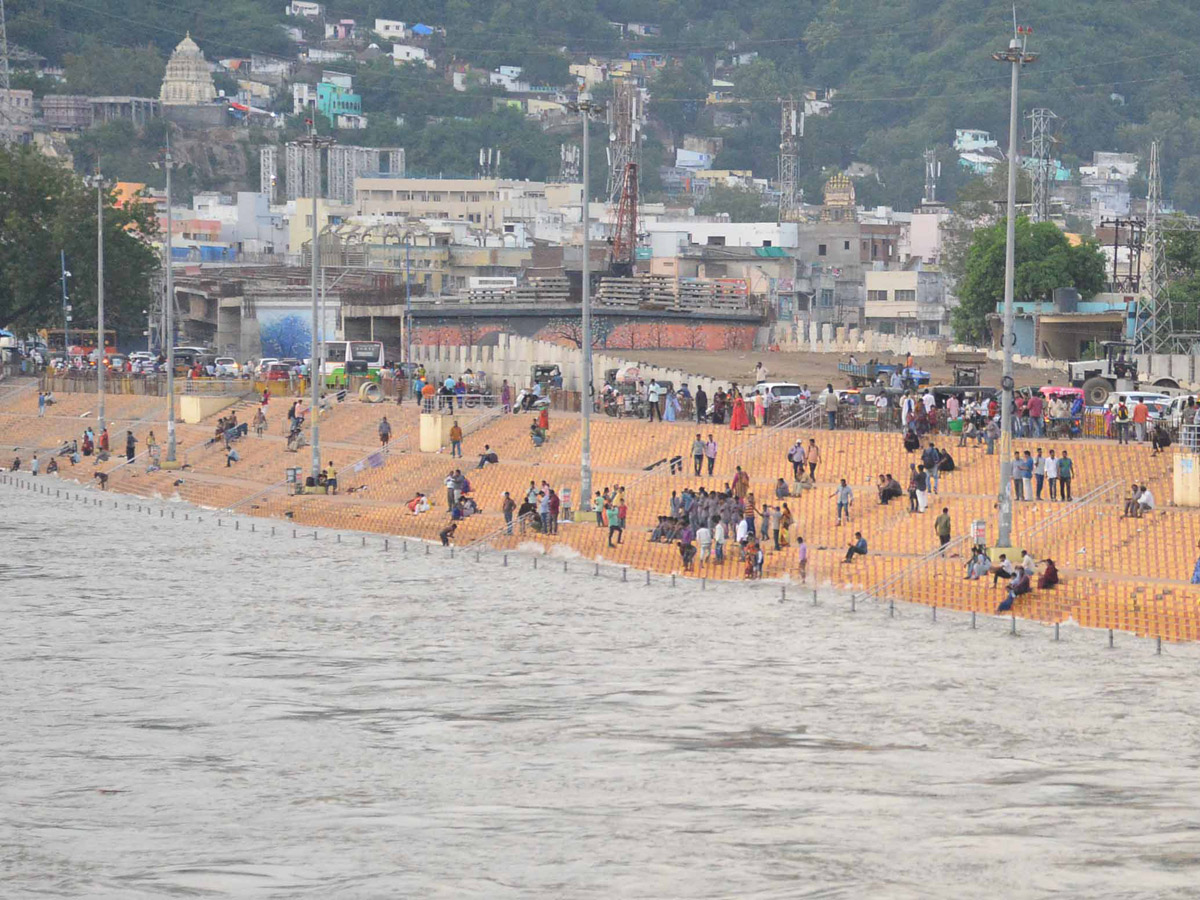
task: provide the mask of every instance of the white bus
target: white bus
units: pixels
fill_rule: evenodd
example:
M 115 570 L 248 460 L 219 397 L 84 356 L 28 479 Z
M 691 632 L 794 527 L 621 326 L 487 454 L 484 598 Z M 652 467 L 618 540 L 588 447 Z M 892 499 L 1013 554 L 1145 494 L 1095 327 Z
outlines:
M 380 370 L 384 364 L 384 347 L 381 341 L 327 341 L 324 346 L 322 370 L 327 387 L 344 386 L 347 382 L 347 363 L 354 363 L 351 369 L 360 368 L 360 364 L 365 364 L 365 371 L 358 373 L 378 382 L 380 378 Z

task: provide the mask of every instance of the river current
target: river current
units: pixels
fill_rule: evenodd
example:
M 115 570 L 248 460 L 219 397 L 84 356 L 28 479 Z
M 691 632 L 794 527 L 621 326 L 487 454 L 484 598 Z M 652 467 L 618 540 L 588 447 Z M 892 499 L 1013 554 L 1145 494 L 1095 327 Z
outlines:
M 0 897 L 480 898 L 888 898 L 1195 897 L 1200 883 L 1200 778 L 1197 771 L 1197 649 L 1151 643 L 1065 627 L 1059 644 L 1040 626 L 983 618 L 973 632 L 967 619 L 905 606 L 892 620 L 884 607 L 795 591 L 781 604 L 777 586 L 646 585 L 546 561 L 535 571 L 528 556 L 456 560 L 349 536 L 291 539 L 291 526 L 217 527 L 214 514 L 163 502 L 142 510 L 90 505 L 0 486 Z

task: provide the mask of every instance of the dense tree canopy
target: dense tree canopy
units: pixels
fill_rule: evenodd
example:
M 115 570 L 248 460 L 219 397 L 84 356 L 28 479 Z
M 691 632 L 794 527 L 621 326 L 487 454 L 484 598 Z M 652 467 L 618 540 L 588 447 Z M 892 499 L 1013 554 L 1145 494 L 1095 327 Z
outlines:
M 686 133 L 722 135 L 727 145 L 719 165 L 753 169 L 760 178 L 774 174 L 778 141 L 778 96 L 835 89 L 832 114 L 809 118 L 798 164 L 808 197 L 819 194 L 822 173 L 858 161 L 873 165 L 879 176 L 861 181 L 863 200 L 905 208 L 920 201 L 923 151 L 928 147 L 948 148 L 956 128 L 984 128 L 1006 139 L 1009 73 L 990 58 L 1011 34 L 1011 8 L 986 0 L 765 0 L 751 4 L 726 0 L 509 0 L 485 5 L 459 0 L 339 0 L 330 11 L 368 23 L 378 16 L 443 26 L 447 34 L 432 37 L 429 50 L 442 66 L 456 61 L 480 68 L 521 64 L 533 81 L 564 84 L 570 61 L 658 49 L 673 59 L 651 82 L 650 129 L 669 148 Z M 1095 149 L 1145 153 L 1151 138 L 1162 139 L 1166 195 L 1181 208 L 1200 214 L 1200 89 L 1187 70 L 1200 32 L 1200 7 L 1190 0 L 1114 3 L 1109 0 L 1047 0 L 1022 15 L 1040 59 L 1022 75 L 1022 110 L 1044 105 L 1056 111 L 1057 152 L 1069 166 L 1088 160 Z M 321 37 L 321 24 L 283 16 L 282 0 L 6 0 L 9 39 L 67 67 L 68 89 L 150 89 L 170 48 L 189 30 L 210 59 L 264 53 L 295 57 L 281 24 L 303 27 L 309 40 Z M 398 78 L 384 73 L 386 62 L 359 72 L 369 111 L 404 117 L 405 139 L 432 147 L 433 139 L 415 134 L 452 116 L 484 119 L 493 90 L 458 92 L 432 71 L 402 70 Z M 705 97 L 714 76 L 731 81 L 747 124 L 739 129 L 715 129 Z M 611 22 L 659 25 L 657 37 L 622 37 Z M 943 199 L 953 199 L 958 167 L 951 163 L 944 170 Z M 448 158 L 431 160 L 432 169 L 454 169 L 457 147 L 441 145 Z M 555 169 L 555 154 L 545 153 L 533 173 L 544 178 Z M 758 54 L 748 65 L 730 66 L 732 52 Z
M 1073 246 L 1054 223 L 1031 223 L 1026 217 L 1018 217 L 1016 225 L 1014 298 L 1017 302 L 1050 301 L 1055 288 L 1074 287 L 1086 298 L 1102 290 L 1105 279 L 1105 263 L 1103 254 L 1094 242 L 1086 241 Z M 952 323 L 957 340 L 969 343 L 981 343 L 989 333 L 987 316 L 997 311 L 997 303 L 1003 300 L 1006 245 L 1006 223 L 1002 221 L 975 231 L 965 254 L 963 268 L 957 291 L 960 304 L 952 313 Z
M 60 251 L 65 251 L 75 327 L 95 327 L 97 255 L 96 195 L 80 179 L 29 148 L 0 148 L 0 326 L 24 329 L 61 326 Z M 152 274 L 159 268 L 158 256 L 143 237 L 155 235 L 156 221 L 152 205 L 133 204 L 124 209 L 114 209 L 109 199 L 105 214 L 106 327 L 116 328 L 121 334 L 142 333 L 144 318 L 141 311 L 149 306 Z

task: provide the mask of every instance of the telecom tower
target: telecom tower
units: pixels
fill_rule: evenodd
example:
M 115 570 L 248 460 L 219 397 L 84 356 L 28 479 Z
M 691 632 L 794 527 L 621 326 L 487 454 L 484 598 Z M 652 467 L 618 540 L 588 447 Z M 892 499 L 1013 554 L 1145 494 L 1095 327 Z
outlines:
M 260 150 L 260 192 L 267 195 L 269 204 L 274 204 L 278 202 L 278 161 L 277 147 L 273 145 L 264 145 Z
M 925 182 L 923 204 L 928 205 L 937 205 L 937 187 L 941 172 L 941 163 L 937 158 L 936 150 L 931 148 L 925 150 L 923 155 L 925 167 Z
M 483 147 L 479 151 L 479 161 L 478 174 L 480 178 L 485 179 L 494 178 L 498 177 L 501 157 L 501 152 L 499 148 Z
M 581 181 L 581 154 L 579 144 L 560 144 L 560 174 L 559 179 L 561 183 L 575 183 Z
M 792 96 L 780 100 L 781 111 L 780 124 L 779 186 L 780 190 L 778 222 L 789 222 L 798 221 L 800 209 L 800 197 L 797 182 L 798 139 L 803 136 L 803 113 L 798 111 L 797 103 Z
M 1162 193 L 1159 141 L 1154 141 L 1151 146 L 1149 180 L 1146 215 L 1146 245 L 1149 257 L 1144 288 L 1138 301 L 1134 338 L 1135 350 L 1139 353 L 1165 353 L 1173 342 L 1172 318 L 1167 288 L 1164 228 L 1161 215 Z
M 619 205 L 624 188 L 627 166 L 638 164 L 638 139 L 640 128 L 638 117 L 638 89 L 631 80 L 620 80 L 615 83 L 613 98 L 608 109 L 609 138 L 608 155 L 609 173 L 607 191 L 609 201 L 614 209 Z
M 1030 155 L 1033 165 L 1032 221 L 1037 222 L 1050 222 L 1051 181 L 1051 157 L 1055 140 L 1050 132 L 1050 123 L 1058 118 L 1049 108 L 1035 108 L 1027 116 L 1031 121 Z

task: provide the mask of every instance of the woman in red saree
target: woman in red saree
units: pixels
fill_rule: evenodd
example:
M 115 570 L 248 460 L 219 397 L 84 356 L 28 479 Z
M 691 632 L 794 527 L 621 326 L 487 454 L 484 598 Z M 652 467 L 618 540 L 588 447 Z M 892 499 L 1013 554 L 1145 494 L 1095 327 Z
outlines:
M 737 431 L 749 427 L 749 420 L 744 400 L 739 393 L 734 398 L 732 405 L 732 410 L 730 418 L 730 430 Z

